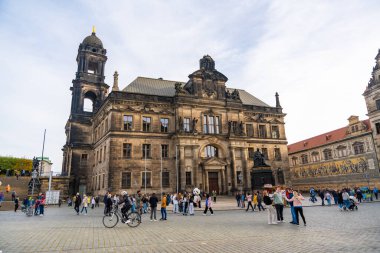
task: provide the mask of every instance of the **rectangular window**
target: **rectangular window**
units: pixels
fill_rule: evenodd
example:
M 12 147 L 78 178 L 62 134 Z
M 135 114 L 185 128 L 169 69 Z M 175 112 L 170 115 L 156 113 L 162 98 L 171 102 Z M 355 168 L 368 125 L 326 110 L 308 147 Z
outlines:
M 236 173 L 237 179 L 237 184 L 242 184 L 242 172 L 241 171 L 237 171 Z
M 151 130 L 151 118 L 149 117 L 143 117 L 143 131 L 146 132 L 150 132 Z
M 308 164 L 308 155 L 302 155 L 301 158 L 302 164 Z
M 183 126 L 183 130 L 186 132 L 190 132 L 190 118 L 184 118 Z
M 377 110 L 380 110 L 380 99 L 378 100 L 376 100 L 376 106 Z
M 354 145 L 354 151 L 355 155 L 364 153 L 364 145 L 362 144 L 357 144 L 359 145 Z
M 324 152 L 324 156 L 325 160 L 329 160 L 332 159 L 332 151 L 330 150 L 325 150 Z
M 145 184 L 147 187 L 151 187 L 151 172 L 147 172 L 143 171 L 141 172 L 142 176 L 142 187 L 145 187 Z M 145 179 L 146 177 L 146 181 Z
M 221 117 L 217 116 L 215 118 L 215 133 L 218 134 L 220 133 L 220 118 Z
M 255 154 L 254 148 L 248 148 L 248 157 L 252 159 L 254 158 L 254 152 Z
M 162 171 L 162 187 L 170 187 L 170 179 L 169 174 L 170 176 L 169 172 L 164 171 L 163 173 Z
M 259 125 L 259 138 L 267 138 L 266 126 L 264 125 Z
M 87 163 L 88 155 L 86 154 L 82 154 L 81 157 L 81 162 L 83 163 Z
M 191 178 L 192 180 L 191 176 L 191 172 L 186 172 L 186 185 L 192 185 L 192 181 Z
M 105 174 L 102 174 L 102 189 L 106 188 L 105 187 Z
M 214 134 L 214 117 L 210 116 L 208 118 L 208 126 L 209 132 L 210 134 Z
M 268 153 L 268 149 L 266 148 L 262 148 L 262 153 L 263 155 L 265 160 L 269 160 Z
M 132 144 L 128 143 L 123 143 L 123 158 L 131 158 L 132 148 Z
M 277 126 L 272 126 L 272 137 L 273 139 L 277 139 L 281 138 L 279 136 L 279 127 Z
M 127 188 L 131 188 L 131 172 L 122 172 L 122 183 L 121 188 L 125 189 Z
M 380 123 L 376 123 L 375 125 L 376 129 L 376 134 L 380 134 Z
M 143 144 L 142 147 L 143 158 L 151 158 L 151 145 L 149 144 Z
M 102 149 L 100 149 L 99 163 L 102 163 Z
M 133 120 L 132 116 L 130 115 L 124 115 L 123 118 L 123 129 L 129 131 L 131 131 L 132 130 Z
M 168 145 L 166 144 L 162 144 L 161 146 L 162 154 L 162 158 L 167 158 L 169 157 L 168 152 L 169 154 Z
M 161 124 L 161 132 L 168 132 L 168 129 L 169 119 L 165 118 L 161 118 L 160 120 Z
M 106 159 L 106 147 L 104 147 L 104 153 L 103 158 L 105 162 Z
M 203 131 L 204 133 L 208 133 L 207 121 L 207 117 L 208 116 L 204 115 L 203 120 Z
M 231 133 L 236 133 L 237 131 L 237 123 L 238 125 L 237 121 L 233 121 L 231 127 L 232 127 L 231 131 L 233 132 Z
M 274 153 L 276 162 L 277 161 L 281 161 L 281 155 L 280 148 L 274 148 Z
M 297 164 L 297 160 L 299 160 L 295 157 L 293 157 L 292 160 L 293 166 L 296 166 Z
M 246 124 L 246 128 L 247 134 L 248 137 L 252 137 L 254 136 L 253 125 L 251 124 Z

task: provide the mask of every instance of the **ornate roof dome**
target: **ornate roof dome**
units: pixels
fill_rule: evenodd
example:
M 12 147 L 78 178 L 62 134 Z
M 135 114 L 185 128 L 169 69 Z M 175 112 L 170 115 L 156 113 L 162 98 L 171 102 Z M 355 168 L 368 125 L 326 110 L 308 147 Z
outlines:
M 95 32 L 91 32 L 93 33 L 89 36 L 88 36 L 84 39 L 82 44 L 86 45 L 90 45 L 91 46 L 103 48 L 103 44 L 101 40 L 96 36 Z

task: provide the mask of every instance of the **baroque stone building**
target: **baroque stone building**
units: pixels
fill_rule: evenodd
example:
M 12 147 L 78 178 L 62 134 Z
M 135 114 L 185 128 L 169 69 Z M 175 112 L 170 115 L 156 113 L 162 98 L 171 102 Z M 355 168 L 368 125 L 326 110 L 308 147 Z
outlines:
M 306 190 L 312 186 L 320 188 L 334 188 L 364 186 L 380 186 L 379 162 L 380 154 L 380 50 L 375 58 L 376 64 L 372 71 L 372 76 L 363 95 L 365 98 L 369 119 L 360 122 L 357 116 L 352 116 L 348 119 L 350 123 L 345 127 L 317 136 L 292 144 L 288 146 L 291 180 L 287 182 L 298 188 Z
M 318 188 L 340 189 L 344 187 L 364 186 L 368 186 L 370 180 L 372 183 L 379 182 L 380 177 L 379 172 L 379 165 L 372 136 L 372 131 L 369 120 L 360 121 L 357 116 L 352 116 L 348 119 L 349 124 L 342 128 L 326 133 L 292 144 L 288 146 L 291 180 L 290 184 L 297 189 L 304 190 L 308 190 L 312 186 Z
M 200 61 L 199 69 L 190 74 L 187 82 L 173 81 L 142 77 L 138 77 L 124 89 L 119 89 L 117 72 L 115 72 L 112 90 L 108 93 L 109 87 L 105 82 L 104 69 L 107 58 L 103 43 L 94 32 L 79 45 L 77 60 L 78 68 L 71 88 L 72 94 L 71 114 L 65 128 L 67 139 L 63 149 L 63 174 L 70 176 L 70 192 L 90 192 L 94 194 L 104 194 L 107 190 L 114 191 L 125 189 L 134 192 L 140 189 L 149 192 L 188 190 L 198 187 L 205 192 L 215 190 L 221 194 L 227 194 L 237 190 L 245 190 L 262 187 L 264 183 L 277 184 L 285 184 L 288 178 L 288 164 L 287 143 L 284 125 L 284 117 L 277 92 L 275 107 L 270 106 L 243 90 L 226 87 L 227 77 L 215 69 L 215 61 L 209 56 L 204 56 Z M 253 157 L 258 154 L 263 156 L 268 166 L 254 168 Z M 92 106 L 91 110 L 86 110 L 86 101 L 91 101 Z

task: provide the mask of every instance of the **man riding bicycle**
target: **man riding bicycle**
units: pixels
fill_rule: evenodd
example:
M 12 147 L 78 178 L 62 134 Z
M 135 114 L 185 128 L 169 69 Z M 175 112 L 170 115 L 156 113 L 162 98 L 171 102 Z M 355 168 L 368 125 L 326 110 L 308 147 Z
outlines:
M 128 191 L 122 191 L 121 194 L 122 195 L 118 203 L 119 205 L 124 203 L 124 205 L 121 209 L 121 212 L 123 216 L 123 218 L 128 218 L 125 222 L 126 223 L 130 223 L 130 220 L 127 215 L 127 214 L 129 210 L 132 206 L 132 204 L 127 192 Z

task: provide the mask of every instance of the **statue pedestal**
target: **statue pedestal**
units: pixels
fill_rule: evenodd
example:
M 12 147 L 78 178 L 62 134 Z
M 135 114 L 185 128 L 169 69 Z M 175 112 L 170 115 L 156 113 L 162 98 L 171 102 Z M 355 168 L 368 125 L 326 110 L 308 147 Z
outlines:
M 264 187 L 264 185 L 270 185 L 268 184 L 275 185 L 275 182 L 272 171 L 270 166 L 261 166 L 259 167 L 253 167 L 251 173 L 251 185 L 252 189 L 257 190 L 262 190 Z

